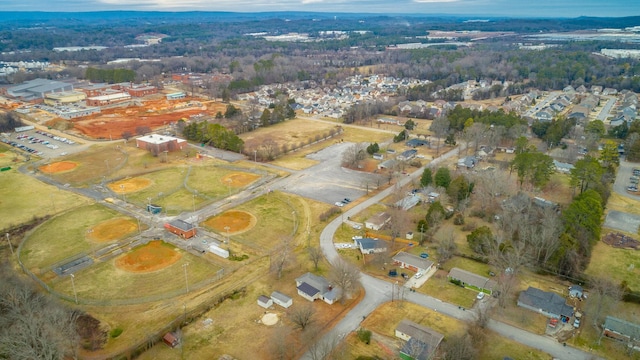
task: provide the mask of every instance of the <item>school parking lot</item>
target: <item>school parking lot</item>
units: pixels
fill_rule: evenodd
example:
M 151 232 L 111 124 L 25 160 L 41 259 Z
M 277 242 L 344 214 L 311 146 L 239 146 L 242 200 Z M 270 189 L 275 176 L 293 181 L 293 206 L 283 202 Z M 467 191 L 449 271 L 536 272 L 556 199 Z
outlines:
M 68 154 L 77 152 L 82 150 L 82 147 L 74 140 L 68 138 L 55 135 L 46 131 L 33 129 L 28 131 L 17 132 L 1 137 L 2 142 L 7 144 L 26 153 L 45 158 L 54 158 L 64 156 Z

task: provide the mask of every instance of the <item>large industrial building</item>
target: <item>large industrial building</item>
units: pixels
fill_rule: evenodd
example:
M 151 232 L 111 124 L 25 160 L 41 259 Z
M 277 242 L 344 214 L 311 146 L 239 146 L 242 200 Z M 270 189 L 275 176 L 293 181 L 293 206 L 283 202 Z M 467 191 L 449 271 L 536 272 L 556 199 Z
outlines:
M 46 94 L 65 92 L 69 92 L 73 90 L 73 85 L 68 83 L 44 79 L 34 79 L 15 86 L 9 87 L 6 90 L 6 94 L 10 97 L 22 100 L 28 102 L 43 102 Z
M 87 98 L 86 94 L 84 92 L 76 91 L 69 91 L 63 92 L 51 93 L 45 94 L 44 103 L 51 106 L 71 104 L 76 102 L 83 101 Z

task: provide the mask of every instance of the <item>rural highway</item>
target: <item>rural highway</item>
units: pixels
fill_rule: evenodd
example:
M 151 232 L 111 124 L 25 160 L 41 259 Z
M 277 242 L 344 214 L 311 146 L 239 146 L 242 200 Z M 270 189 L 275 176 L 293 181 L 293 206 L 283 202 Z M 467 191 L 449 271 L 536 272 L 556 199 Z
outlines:
M 318 349 L 323 349 L 342 340 L 345 335 L 357 329 L 362 321 L 381 304 L 392 300 L 393 288 L 394 284 L 371 276 L 361 272 L 360 280 L 365 292 L 364 298 L 337 324 L 301 357 L 302 360 L 312 360 L 318 356 L 312 352 Z M 551 338 L 530 333 L 515 327 L 491 319 L 487 327 L 503 336 L 525 345 L 541 350 L 559 359 L 566 360 L 583 360 L 600 359 L 592 354 L 568 346 L 564 346 Z M 416 304 L 464 321 L 473 321 L 475 317 L 475 312 L 471 310 L 462 310 L 457 306 L 418 292 L 405 292 L 403 296 L 406 301 Z M 333 236 L 342 222 L 343 217 L 337 217 L 326 226 L 320 236 L 320 246 L 325 256 L 330 263 L 334 263 L 340 259 L 333 243 Z M 393 192 L 396 186 L 386 189 L 348 210 L 343 214 L 347 217 L 354 216 L 366 208 L 379 202 Z M 459 153 L 459 147 L 444 154 L 426 166 L 433 167 Z M 423 167 L 400 180 L 401 187 L 413 180 L 419 179 L 425 167 Z

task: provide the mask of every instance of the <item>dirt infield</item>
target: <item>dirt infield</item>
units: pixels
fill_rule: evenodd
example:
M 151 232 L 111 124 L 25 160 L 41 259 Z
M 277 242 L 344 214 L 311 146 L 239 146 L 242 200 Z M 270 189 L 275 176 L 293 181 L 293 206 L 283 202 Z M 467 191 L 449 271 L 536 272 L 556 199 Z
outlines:
M 239 187 L 237 188 L 243 187 L 255 181 L 261 177 L 255 174 L 249 173 L 242 173 L 233 173 L 225 176 L 221 178 L 221 182 L 226 185 L 228 184 L 233 187 Z
M 60 161 L 38 167 L 41 172 L 50 174 L 63 172 L 70 171 L 76 168 L 78 165 L 77 163 L 69 161 Z
M 133 232 L 137 231 L 137 223 L 129 219 L 123 218 L 115 218 L 100 223 L 88 230 L 88 238 L 97 242 L 107 242 L 120 239 Z
M 232 234 L 246 231 L 252 228 L 258 222 L 254 215 L 244 211 L 231 210 L 209 219 L 204 222 L 204 224 L 218 231 L 226 233 L 225 227 L 229 227 L 228 231 Z
M 117 267 L 126 271 L 136 273 L 144 273 L 156 271 L 164 268 L 178 261 L 182 255 L 172 246 L 159 240 L 152 241 L 145 245 L 138 247 L 115 261 Z
M 163 99 L 155 100 L 142 100 L 142 106 L 130 106 L 122 108 L 108 109 L 103 109 L 100 114 L 85 117 L 73 120 L 73 129 L 92 138 L 113 139 L 121 138 L 123 131 L 135 135 L 137 127 L 148 127 L 152 129 L 168 125 L 182 118 L 188 118 L 193 115 L 207 115 L 214 116 L 218 111 L 225 112 L 225 104 L 213 102 L 201 102 L 197 100 L 183 99 L 179 101 L 171 101 Z
M 135 178 L 125 179 L 108 184 L 108 187 L 114 192 L 120 194 L 126 194 L 136 192 L 152 185 L 153 181 L 147 178 L 137 177 Z

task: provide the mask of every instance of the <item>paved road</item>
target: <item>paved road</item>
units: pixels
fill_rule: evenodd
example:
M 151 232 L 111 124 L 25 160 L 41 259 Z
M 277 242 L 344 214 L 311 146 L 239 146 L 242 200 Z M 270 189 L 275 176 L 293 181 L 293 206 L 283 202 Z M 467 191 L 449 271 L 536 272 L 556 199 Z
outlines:
M 613 98 L 609 98 L 608 102 L 605 104 L 603 108 L 597 116 L 596 119 L 605 122 L 605 120 L 609 117 L 611 109 L 612 109 L 616 102 L 616 97 L 611 97 Z
M 340 340 L 347 334 L 357 329 L 363 319 L 376 309 L 380 305 L 391 300 L 394 285 L 386 281 L 361 273 L 361 283 L 365 291 L 365 296 L 338 324 L 318 341 L 319 344 L 332 344 Z M 491 320 L 488 327 L 504 336 L 531 347 L 544 351 L 559 359 L 566 360 L 584 360 L 599 359 L 591 354 L 570 347 L 566 347 L 550 338 L 533 334 L 506 324 Z M 403 298 L 407 301 L 423 306 L 464 321 L 472 321 L 475 317 L 475 310 L 462 310 L 456 305 L 451 304 L 421 293 L 413 292 L 404 292 Z M 328 224 L 320 235 L 320 245 L 323 252 L 330 263 L 334 263 L 339 260 L 339 256 L 333 244 L 333 236 L 342 222 L 342 217 L 338 217 Z M 353 216 L 370 206 L 378 202 L 393 192 L 396 187 L 390 187 L 345 212 L 346 217 Z M 443 161 L 458 154 L 459 149 L 453 149 L 426 166 L 434 167 Z M 424 166 L 400 181 L 401 186 L 420 177 L 423 171 Z M 314 354 L 307 352 L 302 356 L 302 360 L 309 360 L 314 358 Z

